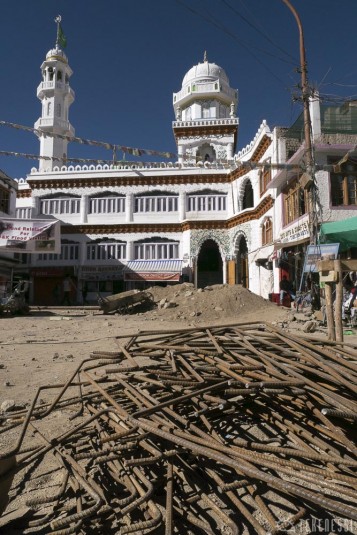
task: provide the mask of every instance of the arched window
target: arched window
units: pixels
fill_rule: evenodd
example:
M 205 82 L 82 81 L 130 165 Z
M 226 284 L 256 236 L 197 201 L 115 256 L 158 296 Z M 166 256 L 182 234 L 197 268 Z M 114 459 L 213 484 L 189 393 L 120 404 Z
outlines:
M 60 81 L 62 80 L 62 71 L 59 70 L 57 73 L 57 80 Z
M 263 167 L 263 168 L 260 172 L 260 195 L 262 195 L 266 192 L 268 183 L 270 182 L 272 177 L 271 174 L 271 167 L 272 166 L 268 165 Z M 270 164 L 270 161 L 266 163 Z
M 53 67 L 49 67 L 48 69 L 48 73 L 49 79 L 51 82 L 53 79 L 54 74 Z
M 254 197 L 252 185 L 249 179 L 246 183 L 244 193 L 242 204 L 242 209 L 252 208 L 254 205 Z
M 262 228 L 262 245 L 266 245 L 272 243 L 273 239 L 273 232 L 272 219 L 269 217 L 264 220 L 264 222 Z
M 59 117 L 61 117 L 61 104 L 58 103 L 56 107 L 56 115 Z
M 52 104 L 53 103 L 49 102 L 47 104 L 47 115 L 50 116 L 52 111 Z

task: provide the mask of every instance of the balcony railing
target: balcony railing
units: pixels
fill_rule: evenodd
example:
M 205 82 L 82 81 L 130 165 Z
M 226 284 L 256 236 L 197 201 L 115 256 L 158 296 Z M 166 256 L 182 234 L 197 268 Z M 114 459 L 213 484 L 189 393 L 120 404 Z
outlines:
M 178 211 L 178 196 L 168 196 L 163 197 L 157 196 L 148 197 L 137 197 L 135 200 L 135 213 L 156 212 L 174 212 Z
M 56 254 L 52 253 L 40 254 L 37 257 L 39 261 L 53 262 L 70 261 L 77 261 L 79 258 L 79 244 L 62 244 L 61 247 L 61 254 Z
M 102 243 L 100 244 L 87 244 L 86 249 L 86 255 L 87 261 L 114 260 L 121 260 L 126 259 L 126 243 Z
M 210 126 L 229 125 L 236 126 L 240 123 L 238 118 L 199 118 L 201 119 L 196 119 L 188 121 L 173 121 L 173 127 L 193 127 Z
M 125 197 L 109 197 L 103 198 L 105 197 L 94 198 L 90 198 L 89 205 L 89 214 L 110 214 L 121 213 L 125 212 Z
M 197 195 L 193 196 L 187 196 L 187 212 L 194 211 L 204 211 L 202 212 L 211 211 L 226 211 L 226 195 L 215 195 L 211 196 L 203 195 Z
M 80 214 L 80 199 L 66 198 L 62 198 L 60 199 L 47 199 L 41 200 L 40 205 L 40 210 L 41 214 L 47 215 L 62 214 Z
M 174 242 L 170 243 L 153 243 L 139 244 L 135 245 L 134 250 L 135 260 L 151 260 L 174 259 L 179 259 L 179 244 Z

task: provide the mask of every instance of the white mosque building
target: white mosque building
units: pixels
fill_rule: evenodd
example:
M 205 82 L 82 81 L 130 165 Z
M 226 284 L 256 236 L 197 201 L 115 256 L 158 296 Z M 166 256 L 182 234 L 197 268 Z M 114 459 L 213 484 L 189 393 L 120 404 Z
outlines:
M 18 179 L 16 218 L 52 218 L 61 221 L 61 254 L 41 252 L 37 255 L 23 255 L 20 271 L 28 276 L 31 282 L 30 304 L 56 304 L 56 289 L 66 274 L 70 274 L 76 283 L 77 291 L 76 302 L 81 303 L 81 288 L 86 288 L 88 301 L 95 302 L 97 294 L 106 295 L 129 289 L 188 281 L 199 287 L 215 284 L 241 284 L 265 298 L 277 291 L 281 274 L 278 260 L 285 245 L 294 254 L 294 270 L 301 250 L 309 241 L 307 210 L 294 204 L 295 189 L 287 190 L 287 184 L 296 181 L 296 171 L 283 176 L 282 171 L 272 171 L 277 165 L 295 157 L 294 164 L 302 159 L 298 150 L 302 143 L 298 135 L 287 136 L 288 129 L 275 128 L 272 133 L 264 120 L 252 142 L 237 153 L 238 126 L 238 91 L 231 86 L 224 69 L 204 57 L 203 62 L 193 66 L 183 77 L 181 87 L 173 96 L 174 121 L 172 126 L 178 155 L 175 161 L 150 163 L 128 161 L 111 165 L 78 165 L 67 160 L 68 137 L 74 136 L 74 130 L 69 121 L 69 111 L 75 97 L 70 85 L 72 72 L 65 54 L 58 45 L 47 54 L 41 66 L 42 78 L 36 93 L 42 104 L 42 113 L 34 127 L 39 131 L 40 151 L 39 169 L 33 168 L 26 179 Z M 312 104 L 315 130 L 321 137 L 319 101 Z M 345 144 L 332 152 L 336 157 L 344 154 Z M 322 172 L 320 179 L 325 182 L 327 173 Z M 283 214 L 290 205 L 288 218 Z

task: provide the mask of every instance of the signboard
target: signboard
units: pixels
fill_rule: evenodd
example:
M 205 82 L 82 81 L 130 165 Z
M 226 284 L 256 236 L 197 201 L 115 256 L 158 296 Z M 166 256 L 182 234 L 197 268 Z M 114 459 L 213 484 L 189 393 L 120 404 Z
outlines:
M 119 265 L 117 266 L 82 266 L 81 271 L 81 279 L 89 281 L 99 281 L 110 280 L 123 280 L 123 265 Z
M 308 221 L 302 221 L 297 224 L 292 226 L 280 234 L 280 243 L 290 243 L 303 240 L 309 238 L 310 235 Z
M 321 260 L 333 260 L 337 259 L 338 255 L 339 247 L 339 242 L 334 244 L 323 244 L 314 246 L 312 245 L 308 246 L 305 258 L 304 272 L 317 272 L 317 268 L 316 263 Z
M 6 218 L 0 218 L 0 252 L 6 252 L 29 253 L 35 254 L 46 253 L 50 253 L 61 254 L 61 245 L 60 222 L 56 220 L 30 220 Z

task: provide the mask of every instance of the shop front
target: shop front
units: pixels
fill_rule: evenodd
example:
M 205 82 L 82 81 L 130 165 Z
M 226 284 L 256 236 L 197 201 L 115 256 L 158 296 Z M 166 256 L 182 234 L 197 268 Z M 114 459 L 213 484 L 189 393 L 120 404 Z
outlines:
M 62 304 L 63 296 L 63 281 L 68 274 L 72 279 L 71 300 L 73 304 L 78 304 L 78 295 L 77 290 L 78 286 L 74 268 L 73 266 L 65 266 L 63 267 L 56 267 L 32 268 L 30 271 L 30 294 L 29 305 L 45 306 L 59 306 Z
M 284 228 L 280 235 L 278 242 L 275 245 L 275 265 L 278 269 L 278 277 L 275 277 L 275 296 L 279 296 L 279 286 L 284 277 L 290 282 L 292 289 L 292 293 L 296 296 L 296 292 L 300 290 L 304 281 L 304 265 L 307 248 L 310 242 L 310 235 L 308 221 L 308 217 L 306 216 Z M 277 300 L 277 297 L 272 300 Z
M 98 295 L 105 297 L 124 291 L 123 270 L 124 265 L 116 266 L 81 266 L 79 273 L 79 284 L 81 304 L 90 305 L 96 305 L 98 302 Z

